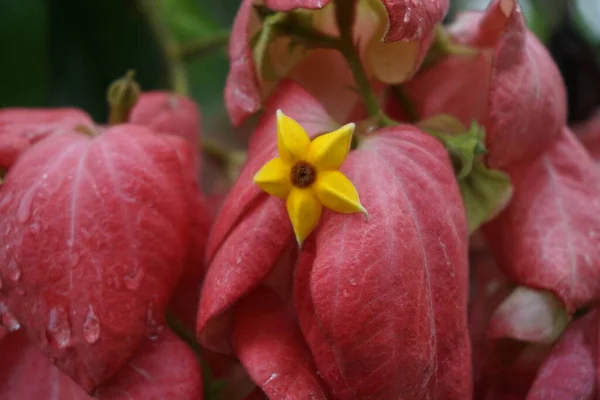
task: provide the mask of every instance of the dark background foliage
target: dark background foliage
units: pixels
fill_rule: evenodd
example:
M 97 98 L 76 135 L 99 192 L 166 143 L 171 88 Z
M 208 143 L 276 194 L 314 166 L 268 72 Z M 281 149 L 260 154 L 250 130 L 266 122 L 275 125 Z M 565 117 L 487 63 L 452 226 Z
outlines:
M 100 123 L 106 117 L 105 89 L 110 82 L 132 68 L 137 71 L 137 77 L 144 90 L 176 87 L 183 88 L 201 104 L 206 128 L 227 124 L 222 103 L 222 93 L 227 71 L 227 60 L 224 43 L 240 0 L 0 0 L 0 107 L 76 106 L 87 110 Z M 569 90 L 570 116 L 572 120 L 583 120 L 600 102 L 600 27 L 592 22 L 600 20 L 600 2 L 586 0 L 521 0 L 529 25 L 548 46 L 561 69 Z M 485 8 L 488 0 L 453 0 L 449 19 L 462 8 Z M 206 47 L 209 42 L 215 45 Z

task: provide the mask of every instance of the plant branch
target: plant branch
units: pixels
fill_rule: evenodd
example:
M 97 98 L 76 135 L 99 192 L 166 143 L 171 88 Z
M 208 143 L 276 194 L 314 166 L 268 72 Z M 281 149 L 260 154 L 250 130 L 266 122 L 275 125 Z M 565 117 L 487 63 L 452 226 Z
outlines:
M 172 41 L 169 36 L 162 17 L 160 7 L 158 2 L 154 0 L 137 0 L 137 6 L 141 13 L 146 17 L 153 32 L 160 46 L 164 63 L 165 61 L 168 77 L 168 85 L 170 89 L 179 94 L 187 94 L 188 90 L 188 81 L 186 68 L 182 60 L 172 56 Z
M 230 35 L 229 32 L 222 32 L 205 39 L 201 39 L 194 42 L 184 44 L 172 45 L 171 52 L 174 57 L 188 61 L 205 56 L 211 53 L 225 48 L 228 44 Z

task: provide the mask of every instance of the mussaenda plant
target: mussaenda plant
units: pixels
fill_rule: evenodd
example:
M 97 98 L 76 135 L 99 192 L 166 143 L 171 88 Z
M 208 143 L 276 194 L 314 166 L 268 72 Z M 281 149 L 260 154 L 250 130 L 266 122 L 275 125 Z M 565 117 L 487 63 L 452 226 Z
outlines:
M 442 25 L 450 1 L 329 0 L 242 0 L 229 45 L 230 68 L 225 91 L 225 105 L 235 126 L 260 112 L 243 160 L 207 143 L 234 181 L 218 205 L 209 205 L 199 186 L 202 165 L 199 110 L 186 96 L 163 92 L 143 92 L 130 73 L 109 88 L 109 125 L 96 124 L 80 109 L 0 109 L 0 165 L 5 171 L 0 189 L 0 323 L 0 349 L 7 359 L 0 369 L 0 398 L 35 399 L 51 390 L 65 400 L 139 398 L 188 400 L 214 397 L 212 374 L 226 382 L 218 389 L 226 399 L 383 399 L 595 399 L 598 394 L 598 301 L 600 297 L 600 186 L 597 118 L 575 127 L 567 127 L 565 85 L 547 50 L 528 29 L 517 0 L 492 0 L 486 10 L 459 14 L 450 25 Z

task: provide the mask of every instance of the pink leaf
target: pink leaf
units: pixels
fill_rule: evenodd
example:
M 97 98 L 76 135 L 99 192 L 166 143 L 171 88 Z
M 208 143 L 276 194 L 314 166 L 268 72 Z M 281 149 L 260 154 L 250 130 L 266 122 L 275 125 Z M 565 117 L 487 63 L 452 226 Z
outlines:
M 95 138 L 73 134 L 53 135 L 23 155 L 10 172 L 0 192 L 0 230 L 4 246 L 0 249 L 1 269 L 4 289 L 0 297 L 5 320 L 9 316 L 24 327 L 28 334 L 56 364 L 88 391 L 109 378 L 128 360 L 145 335 L 154 336 L 162 330 L 162 315 L 181 272 L 188 245 L 189 229 L 186 172 L 192 167 L 189 146 L 179 138 L 156 135 L 145 128 L 133 125 L 120 125 Z
M 201 123 L 200 114 L 197 107 L 194 102 L 185 96 L 177 95 L 168 92 L 158 91 L 151 91 L 149 92 L 144 92 L 139 98 L 135 106 L 130 113 L 129 122 L 135 124 L 142 125 L 157 133 L 167 133 L 179 136 L 185 139 L 191 144 L 193 149 L 196 150 L 200 137 L 200 127 Z
M 310 302 L 304 301 L 299 311 L 302 327 L 323 377 L 336 393 L 352 392 L 353 396 L 339 398 L 369 398 L 386 399 L 431 397 L 441 399 L 469 399 L 471 388 L 470 348 L 466 322 L 467 260 L 467 233 L 465 213 L 447 153 L 435 139 L 410 126 L 400 126 L 379 131 L 350 155 L 342 168 L 357 186 L 362 202 L 369 212 L 369 221 L 360 215 L 343 215 L 326 211 L 316 236 L 309 239 L 315 247 L 315 255 L 310 274 L 310 293 L 313 309 L 310 317 Z M 300 289 L 297 299 L 305 296 Z
M 95 398 L 102 400 L 116 400 L 139 399 L 158 400 L 162 399 L 197 400 L 202 399 L 202 375 L 197 361 L 191 350 L 173 334 L 167 332 L 157 341 L 146 340 L 134 357 L 115 377 L 96 391 Z M 0 346 L 4 359 L 0 371 L 0 400 L 23 400 L 91 400 L 92 398 L 80 387 L 51 363 L 37 347 L 22 333 L 10 334 Z
M 72 133 L 78 126 L 92 127 L 93 123 L 87 114 L 77 109 L 70 108 L 37 110 L 16 108 L 10 109 L 0 110 L 0 166 L 10 168 L 16 161 L 19 156 L 33 144 L 53 134 Z
M 97 390 L 96 396 L 101 400 L 105 399 L 116 400 L 143 399 L 150 400 L 172 399 L 183 400 L 203 400 L 202 373 L 198 359 L 191 349 L 173 333 L 167 331 L 157 340 L 145 340 L 137 351 L 135 356 L 128 363 L 115 377 Z
M 517 287 L 494 312 L 489 329 L 489 335 L 494 338 L 509 338 L 528 342 L 541 343 L 553 343 L 560 335 L 568 323 L 569 319 L 563 303 L 551 293 L 545 291 L 535 290 L 525 287 Z
M 269 8 L 273 10 L 282 11 L 291 11 L 298 8 L 305 9 L 319 9 L 324 7 L 329 4 L 331 0 L 265 0 L 265 5 Z
M 280 299 L 271 291 L 259 288 L 247 298 L 241 301 L 235 311 L 232 340 L 234 349 L 238 357 L 252 378 L 269 398 L 281 400 L 304 399 L 327 399 L 316 372 L 311 355 L 295 322 Z
M 503 34 L 496 48 L 492 64 L 487 118 L 484 122 L 487 134 L 487 141 L 490 151 L 487 157 L 488 164 L 494 168 L 509 165 L 518 161 L 531 159 L 549 147 L 560 135 L 561 130 L 566 121 L 566 93 L 562 77 L 550 55 L 534 34 L 528 31 L 518 5 L 515 5 L 507 19 Z M 505 0 L 498 0 L 496 4 L 511 3 Z
M 260 107 L 261 103 L 260 85 L 255 66 L 250 45 L 251 35 L 250 31 L 251 17 L 253 10 L 253 0 L 243 0 L 238 11 L 234 21 L 229 44 L 229 72 L 226 83 L 224 95 L 226 105 L 230 118 L 234 125 L 238 126 L 250 115 L 257 111 Z
M 422 2 L 416 2 L 412 0 L 382 0 L 387 11 L 389 20 L 389 27 L 385 37 L 385 42 L 402 41 L 415 41 L 421 39 L 434 29 L 435 25 L 441 22 L 448 11 L 449 5 L 449 0 L 437 0 Z
M 596 309 L 587 315 L 576 321 L 569 327 L 543 364 L 532 387 L 527 396 L 527 400 L 594 400 L 598 398 L 599 382 L 598 371 L 599 345 L 598 341 L 600 322 Z
M 203 344 L 215 351 L 228 352 L 228 347 L 223 329 L 227 330 L 227 323 L 209 323 L 233 305 L 240 297 L 249 292 L 267 277 L 292 241 L 292 232 L 284 201 L 268 195 L 252 182 L 252 177 L 266 162 L 277 155 L 276 126 L 276 111 L 279 107 L 288 115 L 297 120 L 311 136 L 335 129 L 336 125 L 314 99 L 295 83 L 288 81 L 282 84 L 267 105 L 265 113 L 251 139 L 247 162 L 236 183 L 228 195 L 214 224 L 209 240 L 207 252 L 207 259 L 210 263 L 203 286 L 197 323 L 198 336 Z
M 566 123 L 566 93 L 560 73 L 547 50 L 527 28 L 518 3 L 514 0 L 494 0 L 485 13 L 467 13 L 460 15 L 450 29 L 451 34 L 461 44 L 478 48 L 481 52 L 477 57 L 449 56 L 424 71 L 406 85 L 406 93 L 414 101 L 420 117 L 424 118 L 443 113 L 452 114 L 467 125 L 474 119 L 485 124 L 488 151 L 487 162 L 493 168 L 505 167 L 517 162 L 534 158 L 551 145 L 559 137 L 561 128 Z M 493 48 L 492 58 L 488 51 Z
M 568 129 L 564 128 L 558 141 L 545 153 L 532 161 L 517 164 L 508 169 L 514 188 L 513 197 L 507 209 L 483 229 L 501 267 L 512 279 L 521 285 L 550 291 L 563 301 L 569 312 L 600 298 L 600 249 L 596 243 L 600 230 L 600 180 L 594 162 Z

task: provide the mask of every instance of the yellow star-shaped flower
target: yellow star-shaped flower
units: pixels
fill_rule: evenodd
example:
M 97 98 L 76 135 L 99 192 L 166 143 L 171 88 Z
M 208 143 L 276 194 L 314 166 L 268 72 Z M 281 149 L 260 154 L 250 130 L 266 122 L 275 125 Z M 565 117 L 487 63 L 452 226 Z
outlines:
M 299 123 L 278 110 L 277 115 L 277 140 L 279 157 L 272 159 L 259 170 L 254 177 L 254 182 L 269 194 L 282 198 L 287 198 L 287 209 L 299 246 L 319 223 L 323 206 L 340 213 L 367 212 L 361 203 L 355 186 L 345 175 L 338 170 L 348 154 L 355 125 L 350 123 L 332 132 L 321 135 L 312 141 Z

